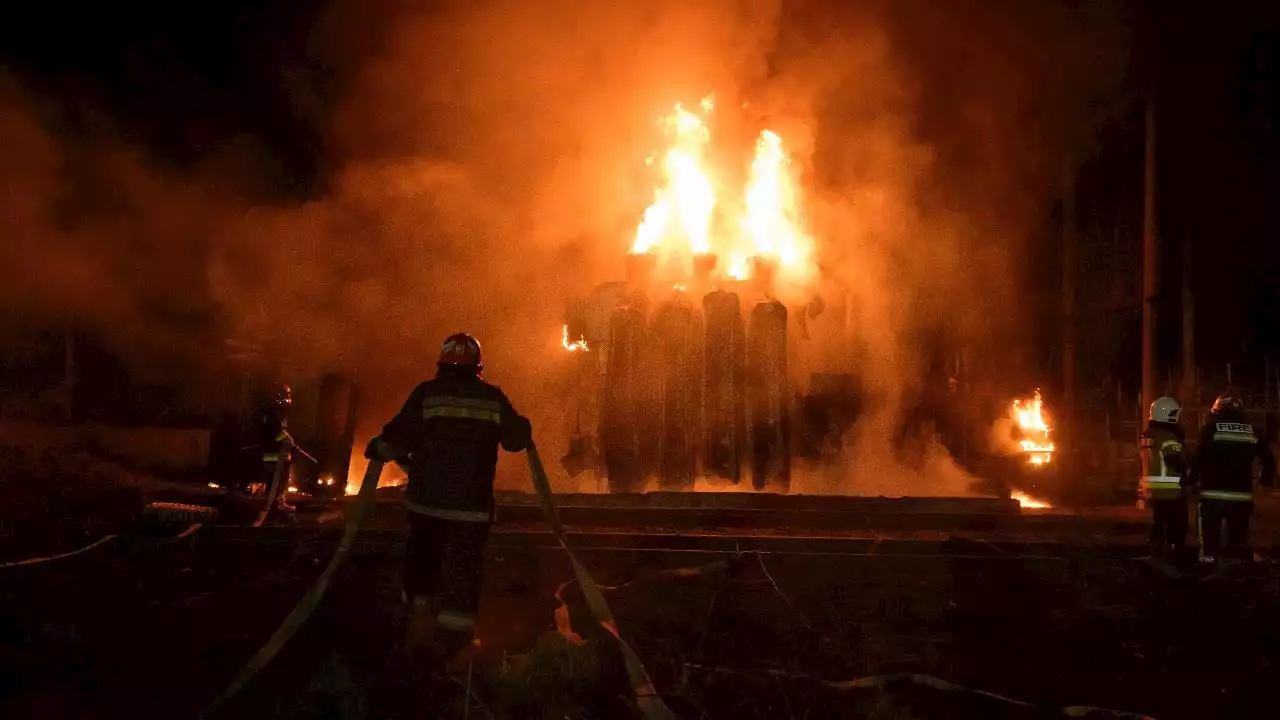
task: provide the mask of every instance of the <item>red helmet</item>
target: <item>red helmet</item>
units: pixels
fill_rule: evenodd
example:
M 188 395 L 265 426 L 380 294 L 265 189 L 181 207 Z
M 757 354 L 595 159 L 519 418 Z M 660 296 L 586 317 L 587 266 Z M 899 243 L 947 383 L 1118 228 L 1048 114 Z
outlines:
M 443 344 L 438 362 L 438 366 L 458 366 L 475 367 L 479 372 L 483 367 L 481 347 L 477 340 L 468 333 L 455 333 L 447 338 Z

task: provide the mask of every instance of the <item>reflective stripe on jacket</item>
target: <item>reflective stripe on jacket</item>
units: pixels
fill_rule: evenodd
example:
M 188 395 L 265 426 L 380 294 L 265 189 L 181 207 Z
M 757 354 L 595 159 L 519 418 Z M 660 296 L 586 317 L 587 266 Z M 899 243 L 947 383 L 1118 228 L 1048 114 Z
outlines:
M 474 374 L 452 370 L 446 365 L 437 377 L 417 386 L 394 418 L 384 428 L 380 438 L 396 452 L 407 469 L 409 480 L 406 492 L 406 506 L 413 512 L 440 518 L 474 522 L 489 521 L 493 506 L 493 487 L 499 445 L 509 451 L 524 450 L 530 439 L 530 423 L 515 411 L 502 391 Z
M 423 399 L 422 408 L 422 416 L 424 420 L 437 417 L 461 418 L 478 420 L 500 425 L 502 421 L 502 405 L 498 401 L 481 399 L 444 396 L 432 396 Z
M 1211 415 L 1202 429 L 1200 444 L 1196 454 L 1194 478 L 1201 489 L 1201 496 L 1207 499 L 1246 502 L 1253 501 L 1254 470 L 1256 461 L 1261 465 L 1260 482 L 1268 487 L 1272 484 L 1275 467 L 1274 458 L 1269 447 L 1255 427 L 1246 421 L 1242 413 L 1226 411 L 1216 415 Z
M 275 463 L 282 459 L 288 462 L 292 462 L 292 450 L 286 453 L 278 452 L 288 434 L 281 432 L 274 437 L 273 441 L 278 444 L 274 449 L 264 449 L 262 459 L 264 463 Z

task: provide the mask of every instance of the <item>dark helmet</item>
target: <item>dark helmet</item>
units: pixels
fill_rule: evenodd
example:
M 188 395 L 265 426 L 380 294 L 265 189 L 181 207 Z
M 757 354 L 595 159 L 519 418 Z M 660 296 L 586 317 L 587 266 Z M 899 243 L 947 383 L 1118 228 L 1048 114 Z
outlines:
M 267 385 L 261 389 L 258 399 L 258 403 L 264 406 L 282 409 L 290 407 L 293 401 L 291 389 L 289 385 L 281 382 L 276 382 Z
M 1217 415 L 1227 413 L 1240 413 L 1243 409 L 1243 403 L 1239 396 L 1232 390 L 1228 390 L 1217 398 L 1211 408 L 1211 414 Z
M 483 360 L 481 346 L 475 338 L 467 333 L 455 333 L 447 338 L 442 345 L 438 365 L 442 367 L 474 368 L 477 373 L 483 370 Z

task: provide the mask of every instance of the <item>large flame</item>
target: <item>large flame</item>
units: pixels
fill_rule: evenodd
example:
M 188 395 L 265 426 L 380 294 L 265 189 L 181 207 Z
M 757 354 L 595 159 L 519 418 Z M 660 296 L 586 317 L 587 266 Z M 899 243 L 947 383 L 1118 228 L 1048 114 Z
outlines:
M 1043 400 L 1038 389 L 1032 398 L 1016 398 L 1011 404 L 1011 414 L 1019 430 L 1021 451 L 1026 454 L 1028 463 L 1035 465 L 1044 465 L 1051 462 L 1056 449 L 1051 437 L 1051 428 L 1045 418 L 1043 410 Z
M 710 96 L 701 103 L 701 114 L 677 104 L 672 114 L 660 120 L 669 142 L 660 162 L 661 175 L 652 204 L 646 209 L 631 247 L 632 254 L 656 253 L 664 257 L 677 257 L 687 262 L 696 256 L 713 255 L 721 260 L 721 274 L 744 280 L 750 272 L 750 258 L 757 257 L 773 262 L 784 279 L 802 282 L 811 275 L 812 239 L 803 228 L 798 177 L 780 135 L 769 128 L 759 132 L 746 184 L 739 195 L 727 198 L 717 197 L 718 179 L 729 174 L 715 172 L 706 160 L 712 137 L 708 122 L 713 105 Z M 657 155 L 648 159 L 652 166 Z
M 655 199 L 645 212 L 632 246 L 633 253 L 648 253 L 657 250 L 670 252 L 676 249 L 673 245 L 682 244 L 684 249 L 693 254 L 708 254 L 711 250 L 710 233 L 716 201 L 714 184 L 707 170 L 704 156 L 711 137 L 704 117 L 713 107 L 709 97 L 702 102 L 703 117 L 677 104 L 673 113 L 661 120 L 671 144 L 661 159 L 661 171 L 665 181 L 655 191 Z M 652 155 L 647 162 L 652 165 L 655 159 Z

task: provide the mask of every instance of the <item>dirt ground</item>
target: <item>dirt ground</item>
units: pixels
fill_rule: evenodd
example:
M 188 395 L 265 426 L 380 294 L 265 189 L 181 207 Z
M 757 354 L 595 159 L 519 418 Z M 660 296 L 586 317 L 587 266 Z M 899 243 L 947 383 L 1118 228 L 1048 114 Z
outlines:
M 1273 565 L 1262 565 L 1215 580 L 1172 579 L 1119 553 L 1064 545 L 1026 557 L 1015 546 L 990 543 L 978 554 L 972 541 L 939 545 L 906 541 L 852 554 L 743 554 L 615 549 L 584 550 L 581 557 L 602 584 L 623 586 L 607 592 L 625 638 L 635 647 L 667 703 L 683 718 L 1039 718 L 1060 707 L 1087 705 L 1141 713 L 1158 718 L 1280 718 L 1280 696 L 1272 687 L 1280 669 L 1280 588 Z M 210 527 L 174 543 L 136 538 L 54 564 L 5 570 L 0 595 L 0 715 L 13 718 L 196 717 L 224 687 L 314 581 L 336 545 L 336 530 Z M 490 553 L 482 612 L 483 656 L 467 675 L 424 672 L 403 661 L 397 645 L 404 623 L 398 595 L 399 533 L 379 529 L 362 536 L 317 612 L 277 659 L 219 716 L 311 718 L 464 717 L 531 718 L 608 718 L 633 716 L 616 654 L 584 612 L 576 585 L 564 588 L 574 630 L 587 640 L 572 646 L 556 633 L 554 594 L 572 573 L 563 552 L 518 535 L 495 536 Z M 831 685 L 861 677 L 925 674 L 1025 704 L 892 678 L 849 689 Z M 719 563 L 703 574 L 681 579 L 662 577 L 662 570 Z
M 143 492 L 139 479 L 122 467 L 81 452 L 36 454 L 13 448 L 0 448 L 0 537 L 0 563 L 72 551 L 106 535 L 131 529 L 143 504 Z
M 1131 512 L 1072 518 L 1027 518 L 1008 532 L 883 531 L 871 526 L 809 540 L 788 529 L 741 538 L 742 528 L 707 528 L 675 538 L 625 537 L 606 527 L 582 529 L 580 558 L 604 586 L 625 638 L 639 654 L 664 700 L 682 718 L 1013 718 L 1053 716 L 1070 705 L 1109 708 L 1161 718 L 1280 718 L 1280 696 L 1272 687 L 1280 669 L 1280 582 L 1274 562 L 1239 568 L 1220 578 L 1170 577 L 1132 558 L 1143 553 Z M 137 513 L 156 485 L 86 455 L 57 459 L 4 457 L 0 562 L 68 551 L 114 532 L 121 536 L 85 554 L 45 564 L 0 569 L 0 716 L 16 718 L 199 717 L 315 581 L 336 547 L 341 518 L 262 528 L 207 526 L 180 540 L 138 532 Z M 480 631 L 485 647 L 470 673 L 426 669 L 405 660 L 400 647 L 404 621 L 397 585 L 403 538 L 394 502 L 382 503 L 315 613 L 282 653 L 216 717 L 355 718 L 624 718 L 636 715 L 615 645 L 587 615 L 567 558 L 537 527 L 506 526 L 493 534 L 488 561 Z M 1275 502 L 1258 505 L 1258 542 L 1273 543 L 1280 521 Z M 556 628 L 557 590 L 568 607 L 571 627 Z M 674 579 L 667 570 L 696 567 L 703 572 Z M 959 685 L 922 684 L 922 675 Z

